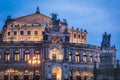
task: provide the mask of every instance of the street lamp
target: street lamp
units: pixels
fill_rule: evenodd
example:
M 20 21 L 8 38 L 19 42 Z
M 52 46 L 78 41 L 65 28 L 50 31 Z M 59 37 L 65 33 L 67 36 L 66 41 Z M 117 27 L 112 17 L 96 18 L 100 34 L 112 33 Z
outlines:
M 36 56 L 33 56 L 28 62 L 33 68 L 33 80 L 35 80 L 35 67 L 38 66 L 39 66 L 40 62 L 40 58 Z

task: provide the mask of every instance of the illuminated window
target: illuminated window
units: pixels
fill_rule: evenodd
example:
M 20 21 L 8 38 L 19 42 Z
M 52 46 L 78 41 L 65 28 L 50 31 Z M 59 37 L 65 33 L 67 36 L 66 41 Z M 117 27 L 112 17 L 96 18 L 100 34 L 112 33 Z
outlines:
M 61 51 L 62 50 L 59 50 L 55 48 L 54 48 L 50 50 L 50 59 L 53 60 L 62 60 L 63 59 L 63 55 Z
M 83 56 L 83 60 L 86 64 L 87 60 L 87 56 L 85 52 Z
M 19 70 L 14 70 L 15 73 L 19 72 L 17 71 Z
M 17 35 L 17 31 L 14 31 L 14 35 Z
M 15 61 L 19 61 L 20 59 L 20 54 L 19 53 L 15 53 L 14 55 L 14 59 Z
M 24 32 L 22 31 L 20 31 L 20 35 L 24 35 Z
M 28 70 L 23 71 L 26 73 L 27 73 L 30 71 Z
M 27 31 L 27 35 L 31 35 L 31 31 Z
M 71 63 L 72 59 L 72 52 L 69 52 L 69 60 Z
M 15 61 L 19 61 L 20 59 L 20 52 L 19 51 L 15 51 L 14 55 L 14 59 Z
M 35 31 L 34 34 L 37 35 L 38 35 L 38 31 Z
M 81 80 L 80 74 L 79 71 L 76 71 L 76 80 Z
M 12 35 L 10 34 L 12 33 L 8 32 L 8 36 Z
M 55 60 L 56 60 L 56 54 L 52 54 L 52 59 Z
M 30 59 L 30 53 L 27 49 L 27 51 L 25 51 L 24 56 L 24 60 L 27 61 Z
M 91 53 L 90 55 L 90 63 L 94 62 L 93 61 L 93 57 Z
M 76 54 L 76 62 L 80 62 L 80 55 L 77 51 Z
M 30 54 L 29 53 L 25 53 L 24 56 L 24 60 L 27 61 L 29 60 L 30 56 Z
M 40 59 L 40 51 L 36 50 L 34 54 L 34 56 L 38 59 Z
M 9 51 L 5 53 L 5 61 L 10 61 L 10 55 Z

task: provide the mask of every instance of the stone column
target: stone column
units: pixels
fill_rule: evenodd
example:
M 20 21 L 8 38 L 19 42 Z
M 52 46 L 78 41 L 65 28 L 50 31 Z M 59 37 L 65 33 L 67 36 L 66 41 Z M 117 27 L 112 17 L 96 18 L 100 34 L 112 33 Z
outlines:
M 72 50 L 72 62 L 73 62 L 77 61 L 75 59 L 75 50 Z
M 5 53 L 4 49 L 2 49 L 1 58 L 2 61 L 6 60 L 5 59 Z
M 68 62 L 69 60 L 69 48 L 67 47 L 66 54 L 66 58 Z
M 63 49 L 64 51 L 63 56 L 63 60 L 66 61 L 66 47 L 64 45 Z
M 84 63 L 83 62 L 83 56 L 84 58 L 83 53 L 85 52 L 81 51 L 80 52 L 80 62 Z
M 95 55 L 97 54 L 93 53 L 93 62 L 95 62 Z
M 97 55 L 98 62 L 100 62 L 100 54 L 98 52 Z M 114 62 L 114 59 L 113 60 Z
M 20 60 L 24 60 L 24 50 L 22 46 L 20 49 Z
M 47 55 L 46 50 L 46 46 L 44 46 L 43 50 L 44 54 L 43 52 L 44 58 L 45 59 L 47 60 Z
M 14 59 L 14 54 L 12 46 L 10 49 L 10 60 L 13 61 Z
M 87 63 L 90 63 L 90 52 L 86 51 L 87 59 Z
M 46 59 L 49 60 L 49 47 L 47 46 L 45 47 Z
M 44 60 L 45 58 L 44 46 L 42 48 L 42 56 Z
M 36 50 L 32 49 L 30 51 L 31 58 L 32 57 L 34 56 L 34 51 Z
M 98 61 L 98 56 L 96 52 L 94 55 L 94 61 Z
M 64 53 L 63 57 L 64 55 L 64 60 L 67 61 L 69 60 L 69 48 L 68 47 L 64 47 Z
M 43 51 L 41 47 L 40 49 L 40 57 L 42 61 L 43 59 L 43 52 L 41 51 Z

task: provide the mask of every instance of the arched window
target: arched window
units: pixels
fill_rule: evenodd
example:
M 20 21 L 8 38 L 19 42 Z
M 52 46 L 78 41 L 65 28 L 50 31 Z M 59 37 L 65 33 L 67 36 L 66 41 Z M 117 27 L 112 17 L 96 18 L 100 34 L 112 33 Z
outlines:
M 63 56 L 62 51 L 56 48 L 52 48 L 50 51 L 50 59 L 53 60 L 63 60 Z
M 10 59 L 10 51 L 5 51 L 5 61 L 9 61 Z
M 80 53 L 76 52 L 76 62 L 80 62 Z
M 76 80 L 81 80 L 80 74 L 79 71 L 76 71 Z
M 37 50 L 34 52 L 34 56 L 38 59 L 40 59 L 40 52 L 41 51 Z
M 71 63 L 72 59 L 72 52 L 69 52 L 69 60 Z
M 76 75 L 76 80 L 81 80 L 81 76 L 80 75 Z
M 24 60 L 27 61 L 30 59 L 30 51 L 28 50 L 27 49 L 24 53 Z
M 93 57 L 91 52 L 90 57 L 90 63 L 93 63 Z
M 84 52 L 83 59 L 83 60 L 86 64 L 87 60 L 87 57 L 86 52 Z
M 20 51 L 18 50 L 17 49 L 14 53 L 14 59 L 15 61 L 19 61 L 20 59 Z

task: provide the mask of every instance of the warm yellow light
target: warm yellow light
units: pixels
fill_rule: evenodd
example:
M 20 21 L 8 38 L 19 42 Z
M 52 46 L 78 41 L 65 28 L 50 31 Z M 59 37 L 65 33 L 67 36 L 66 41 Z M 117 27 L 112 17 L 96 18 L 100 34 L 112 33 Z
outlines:
M 38 60 L 38 64 L 40 64 L 40 60 Z
M 57 67 L 55 67 L 54 69 L 53 67 L 52 74 L 56 74 L 56 78 L 58 79 L 55 80 L 61 80 L 62 75 L 62 71 L 61 68 Z
M 36 66 L 40 64 L 40 62 L 39 57 L 38 59 L 35 55 L 33 58 L 28 61 L 29 64 L 33 66 Z
M 29 65 L 31 62 L 31 60 L 29 60 Z
M 34 61 L 36 57 L 34 55 L 33 59 Z
M 63 59 L 63 55 L 61 51 L 55 48 L 53 49 L 51 49 L 50 52 L 50 59 L 54 59 L 53 60 L 55 59 L 58 60 L 62 60 Z
M 32 65 L 34 65 L 34 63 L 36 62 L 32 61 Z

